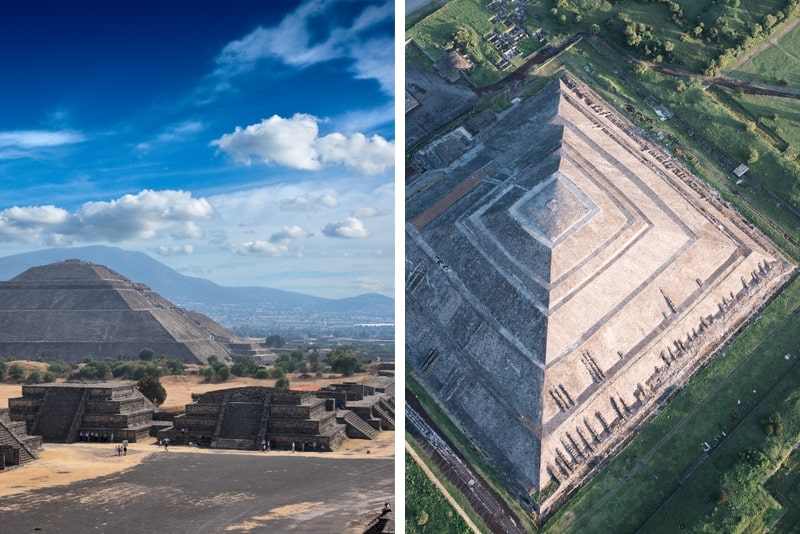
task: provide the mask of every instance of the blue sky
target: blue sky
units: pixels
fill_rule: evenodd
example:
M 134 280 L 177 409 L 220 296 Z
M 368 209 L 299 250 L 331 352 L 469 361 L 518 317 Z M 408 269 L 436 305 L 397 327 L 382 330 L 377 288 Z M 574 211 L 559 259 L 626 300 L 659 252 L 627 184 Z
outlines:
M 234 1 L 36 1 L 6 3 L 0 17 L 0 55 L 4 78 L 0 90 L 0 256 L 55 246 L 111 245 L 147 253 L 184 274 L 206 278 L 227 286 L 259 285 L 336 298 L 373 291 L 394 296 L 394 2 L 380 0 Z

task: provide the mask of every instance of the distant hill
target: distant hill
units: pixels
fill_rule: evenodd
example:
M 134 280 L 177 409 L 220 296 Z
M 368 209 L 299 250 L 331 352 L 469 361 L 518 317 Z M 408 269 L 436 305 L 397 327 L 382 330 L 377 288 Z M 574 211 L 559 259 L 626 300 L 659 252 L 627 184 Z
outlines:
M 309 330 L 324 332 L 348 327 L 360 323 L 394 323 L 394 300 L 379 294 L 370 293 L 343 299 L 328 299 L 295 292 L 263 287 L 226 287 L 204 279 L 182 275 L 144 253 L 106 246 L 88 246 L 72 248 L 57 248 L 0 257 L 0 280 L 8 280 L 32 267 L 70 259 L 79 259 L 107 266 L 133 281 L 143 283 L 172 302 L 182 307 L 205 314 L 228 327 L 251 326 L 258 330 L 278 331 Z

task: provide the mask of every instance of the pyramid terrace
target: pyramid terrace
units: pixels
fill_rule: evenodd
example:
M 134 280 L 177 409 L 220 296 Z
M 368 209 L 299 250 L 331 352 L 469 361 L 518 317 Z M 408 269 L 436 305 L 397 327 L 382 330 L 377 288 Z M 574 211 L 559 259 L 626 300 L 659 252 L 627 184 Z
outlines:
M 425 386 L 443 404 L 458 426 L 532 512 L 546 514 L 632 436 L 633 429 L 654 412 L 660 400 L 687 381 L 739 327 L 782 287 L 793 268 L 768 240 L 726 205 L 704 184 L 580 82 L 564 76 L 469 140 L 463 156 L 438 168 L 434 165 L 406 187 L 406 287 L 407 359 Z

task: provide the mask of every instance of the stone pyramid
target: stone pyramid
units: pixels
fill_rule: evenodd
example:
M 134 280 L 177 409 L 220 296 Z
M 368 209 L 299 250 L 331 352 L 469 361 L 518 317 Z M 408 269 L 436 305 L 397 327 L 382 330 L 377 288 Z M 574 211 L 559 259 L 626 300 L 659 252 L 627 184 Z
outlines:
M 221 358 L 232 355 L 232 344 L 249 345 L 248 341 L 238 337 L 206 316 L 178 308 L 143 284 L 132 282 L 120 274 L 103 266 L 76 260 L 66 261 L 31 268 L 9 281 L 0 283 L 0 356 L 21 359 L 77 362 L 90 355 L 97 359 L 108 357 L 136 359 L 142 348 L 151 348 L 156 354 L 195 363 L 204 362 L 213 354 Z
M 466 155 L 446 169 L 431 169 L 406 186 L 406 357 L 420 378 L 478 450 L 533 509 L 543 506 L 542 491 L 552 499 L 580 483 L 591 469 L 629 437 L 631 430 L 654 410 L 655 399 L 682 384 L 785 280 L 792 268 L 762 235 L 755 232 L 695 177 L 581 83 L 563 77 L 474 137 Z

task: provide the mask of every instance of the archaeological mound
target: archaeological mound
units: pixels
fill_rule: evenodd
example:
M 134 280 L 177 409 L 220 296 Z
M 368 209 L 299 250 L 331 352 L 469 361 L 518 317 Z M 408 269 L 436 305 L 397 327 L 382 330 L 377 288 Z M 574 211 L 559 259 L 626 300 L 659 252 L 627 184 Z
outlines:
M 768 242 L 703 183 L 580 82 L 566 77 L 554 81 L 529 101 L 518 105 L 478 134 L 451 132 L 464 148 L 457 159 L 436 160 L 444 141 L 434 141 L 427 150 L 427 170 L 406 186 L 406 291 L 407 359 L 423 382 L 486 460 L 533 511 L 545 514 L 618 448 L 670 392 L 684 383 L 786 280 L 793 267 Z
M 177 307 L 143 284 L 134 282 L 107 267 L 77 260 L 66 261 L 31 268 L 9 281 L 0 283 L 0 355 L 18 359 L 77 362 L 90 355 L 96 358 L 136 358 L 143 348 L 151 348 L 156 354 L 178 359 L 188 363 L 205 363 L 210 355 L 223 358 L 237 354 L 255 354 L 259 349 L 249 341 L 239 337 L 204 315 Z

